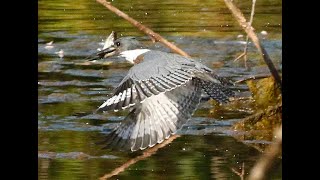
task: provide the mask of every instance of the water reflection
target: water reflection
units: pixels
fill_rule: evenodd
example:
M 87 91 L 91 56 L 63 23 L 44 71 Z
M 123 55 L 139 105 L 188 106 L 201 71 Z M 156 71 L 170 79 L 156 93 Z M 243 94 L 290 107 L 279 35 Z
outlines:
M 131 166 L 124 172 L 114 177 L 120 179 L 126 179 L 134 177 L 140 179 L 154 178 L 158 179 L 164 175 L 171 179 L 207 179 L 214 178 L 218 179 L 223 178 L 232 179 L 237 177 L 231 170 L 231 168 L 237 169 L 244 161 L 246 169 L 250 169 L 260 154 L 256 149 L 247 146 L 231 137 L 223 136 L 219 134 L 209 134 L 204 136 L 199 136 L 185 135 L 177 139 L 167 146 L 161 149 L 154 155 Z M 94 132 L 84 132 L 61 131 L 57 132 L 44 132 L 40 133 L 39 149 L 46 149 L 52 152 L 70 152 L 68 153 L 63 153 L 57 158 L 57 154 L 50 156 L 53 158 L 43 157 L 51 153 L 42 152 L 39 162 L 39 175 L 40 179 L 53 179 L 84 178 L 95 179 L 111 172 L 114 168 L 118 167 L 130 159 L 139 154 L 131 154 L 101 150 L 93 143 L 100 139 L 102 134 Z M 76 152 L 70 153 L 72 151 L 80 151 L 92 156 L 98 156 L 95 158 L 89 158 Z M 281 173 L 278 169 L 271 174 L 275 177 L 281 177 Z M 69 142 L 65 141 L 69 138 Z

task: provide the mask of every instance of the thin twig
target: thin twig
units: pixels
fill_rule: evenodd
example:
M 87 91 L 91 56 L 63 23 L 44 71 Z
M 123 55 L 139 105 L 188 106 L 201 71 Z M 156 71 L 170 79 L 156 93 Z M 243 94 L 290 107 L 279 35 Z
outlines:
M 234 62 L 237 61 L 243 57 L 246 59 L 245 60 L 245 67 L 246 65 L 247 51 L 247 47 L 246 49 L 248 41 L 246 41 L 246 45 L 243 53 L 240 54 L 234 61 Z M 248 36 L 247 35 L 247 37 L 248 37 Z M 244 57 L 244 56 L 245 56 L 246 57 Z
M 276 138 L 275 139 L 273 144 L 269 146 L 269 148 L 265 150 L 265 152 L 261 158 L 258 161 L 253 168 L 252 168 L 248 179 L 251 180 L 260 180 L 265 179 L 268 172 L 271 168 L 275 160 L 277 159 L 281 152 L 282 148 L 282 124 L 275 132 L 274 134 Z
M 241 180 L 244 180 L 245 169 L 244 168 L 244 161 L 242 164 L 241 172 L 238 172 L 236 169 L 232 168 L 231 169 L 233 172 L 239 176 Z
M 248 69 L 247 62 L 247 53 L 249 38 L 248 34 L 246 37 L 246 42 L 245 46 L 244 51 L 239 57 L 234 60 L 235 61 L 236 61 L 242 57 L 244 56 L 244 60 L 245 68 Z M 250 18 L 249 25 L 252 26 L 253 18 L 255 10 L 255 6 L 256 0 L 252 0 L 252 5 L 251 14 Z
M 260 110 L 254 114 L 246 117 L 236 124 L 242 123 L 240 124 L 254 124 L 262 119 L 260 118 L 267 115 L 270 116 L 282 111 L 282 103 L 280 103 L 278 104 L 273 106 L 269 106 L 268 108 L 264 110 Z
M 253 18 L 255 10 L 255 6 L 256 0 L 252 0 L 252 6 L 250 18 L 249 25 L 250 26 L 252 27 Z M 248 68 L 247 65 L 247 53 L 249 38 L 248 34 L 247 34 L 246 39 L 245 50 L 244 48 L 245 55 L 245 59 L 244 57 L 245 61 L 245 65 L 247 69 Z
M 111 3 L 104 0 L 95 0 L 98 2 L 114 13 L 123 18 L 133 25 L 146 34 L 151 38 L 153 42 L 159 42 L 165 45 L 172 50 L 177 53 L 181 55 L 186 57 L 190 57 L 188 54 L 173 44 L 168 41 L 160 35 L 157 33 L 156 33 L 150 29 L 140 23 L 126 14 L 121 11 L 115 7 L 111 5 Z
M 239 80 L 234 82 L 234 84 L 241 83 L 245 81 L 252 80 L 261 79 L 266 78 L 271 76 L 269 75 L 257 75 L 255 76 L 251 76 L 247 78 Z
M 281 92 L 282 92 L 282 82 L 280 77 L 268 54 L 260 42 L 258 38 L 258 37 L 253 30 L 252 26 L 249 25 L 246 20 L 239 8 L 238 8 L 233 4 L 231 0 L 224 0 L 224 1 L 226 5 L 232 13 L 240 25 L 251 39 L 254 44 L 258 50 L 263 59 L 267 65 L 278 86 Z
M 130 166 L 148 157 L 149 157 L 159 150 L 159 149 L 164 147 L 170 143 L 175 139 L 181 136 L 179 135 L 173 135 L 168 139 L 163 142 L 163 143 L 155 145 L 155 146 L 144 151 L 143 154 L 132 159 L 131 159 L 119 167 L 115 169 L 111 172 L 106 174 L 98 179 L 102 180 L 107 179 L 113 176 L 117 175 L 121 172 L 122 172 Z

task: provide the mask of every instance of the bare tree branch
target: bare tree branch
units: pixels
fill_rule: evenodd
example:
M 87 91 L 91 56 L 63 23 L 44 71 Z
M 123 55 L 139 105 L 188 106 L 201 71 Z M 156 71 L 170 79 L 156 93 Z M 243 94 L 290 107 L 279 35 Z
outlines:
M 280 103 L 274 106 L 270 106 L 266 109 L 264 110 L 260 110 L 254 114 L 246 117 L 237 123 L 240 123 L 244 125 L 247 124 L 254 124 L 259 121 L 260 121 L 263 116 L 270 116 L 276 114 L 278 112 L 282 111 L 282 103 Z
M 242 164 L 241 172 L 238 172 L 236 169 L 232 168 L 231 169 L 233 172 L 239 176 L 241 180 L 244 180 L 245 171 L 244 166 L 244 161 Z
M 246 42 L 245 46 L 244 51 L 239 57 L 234 60 L 235 61 L 239 60 L 242 57 L 244 57 L 244 60 L 245 68 L 248 69 L 247 62 L 247 53 L 249 38 L 248 34 L 246 37 Z M 252 5 L 251 14 L 250 18 L 249 25 L 252 26 L 253 18 L 255 10 L 255 6 L 256 0 L 252 0 Z
M 148 157 L 149 157 L 158 151 L 159 149 L 164 147 L 169 144 L 175 139 L 181 136 L 177 135 L 173 135 L 168 139 L 163 142 L 163 143 L 155 145 L 155 146 L 144 151 L 143 154 L 132 159 L 131 159 L 125 163 L 121 166 L 115 169 L 111 172 L 106 174 L 98 179 L 102 180 L 107 179 L 113 176 L 117 175 L 122 172 L 130 166 Z
M 239 80 L 234 82 L 234 84 L 240 83 L 250 80 L 262 79 L 265 78 L 270 77 L 270 75 L 258 75 L 254 76 L 251 76 L 247 78 Z
M 265 150 L 265 152 L 263 155 L 251 170 L 248 180 L 261 180 L 265 179 L 268 172 L 271 168 L 274 162 L 278 157 L 281 152 L 282 148 L 282 125 L 275 131 L 274 136 L 275 134 L 275 139 L 273 144 L 269 146 L 269 148 Z
M 239 8 L 236 7 L 232 2 L 232 0 L 224 0 L 224 1 L 226 5 L 232 13 L 240 25 L 245 31 L 252 41 L 257 48 L 260 54 L 267 65 L 279 88 L 281 92 L 282 90 L 282 82 L 280 77 L 268 54 L 260 42 L 252 27 L 246 20 Z
M 190 57 L 188 54 L 173 44 L 168 41 L 160 35 L 157 33 L 148 28 L 126 14 L 121 11 L 115 7 L 111 5 L 111 3 L 104 0 L 97 0 L 97 2 L 98 2 L 114 13 L 123 18 L 136 27 L 141 31 L 148 35 L 152 40 L 154 42 L 160 42 L 165 45 L 176 53 L 186 57 Z

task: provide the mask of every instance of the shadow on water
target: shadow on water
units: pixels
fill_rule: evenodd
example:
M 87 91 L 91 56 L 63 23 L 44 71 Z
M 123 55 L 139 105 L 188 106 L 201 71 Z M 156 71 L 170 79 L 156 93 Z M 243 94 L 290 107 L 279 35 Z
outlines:
M 166 51 L 170 51 L 158 43 L 153 44 L 135 28 L 94 1 L 87 1 L 81 0 L 76 2 L 67 0 L 39 0 L 38 65 L 38 150 L 38 165 L 39 179 L 96 179 L 118 167 L 139 153 L 116 152 L 102 149 L 96 143 L 102 141 L 105 137 L 125 116 L 127 112 L 112 112 L 104 114 L 93 114 L 94 110 L 103 103 L 125 75 L 131 66 L 122 60 L 111 61 L 107 60 L 89 64 L 82 59 L 102 47 L 101 43 L 112 30 L 119 31 L 119 35 L 134 35 L 151 48 Z M 220 75 L 229 77 L 236 81 L 248 75 L 268 74 L 268 70 L 257 53 L 253 45 L 249 43 L 250 70 L 245 70 L 242 63 L 236 63 L 232 61 L 242 52 L 245 39 L 237 37 L 242 31 L 222 1 L 204 1 L 190 0 L 178 2 L 166 0 L 161 2 L 153 0 L 149 1 L 122 1 L 114 0 L 112 4 L 124 11 L 178 45 L 189 54 L 211 68 L 215 68 Z M 229 129 L 233 123 L 248 115 L 249 110 L 245 112 L 240 109 L 236 111 L 221 111 L 217 116 L 211 117 L 209 111 L 214 106 L 207 102 L 203 102 L 193 117 L 179 132 L 181 136 L 152 156 L 133 165 L 112 179 L 240 179 L 230 169 L 238 169 L 244 161 L 247 172 L 251 168 L 261 153 L 255 149 L 233 138 Z M 263 0 L 257 2 L 255 18 L 253 24 L 257 32 L 264 30 L 268 32 L 267 36 L 262 42 L 277 67 L 281 68 L 282 55 L 281 4 L 280 0 Z M 251 1 L 234 1 L 248 18 L 250 13 Z M 271 173 L 272 179 L 282 179 L 281 161 Z M 239 96 L 248 97 L 250 93 L 245 85 L 239 85 L 236 90 Z M 59 58 L 57 51 L 64 50 L 64 57 Z M 52 48 L 45 44 L 53 40 Z M 271 143 L 268 141 L 260 143 Z

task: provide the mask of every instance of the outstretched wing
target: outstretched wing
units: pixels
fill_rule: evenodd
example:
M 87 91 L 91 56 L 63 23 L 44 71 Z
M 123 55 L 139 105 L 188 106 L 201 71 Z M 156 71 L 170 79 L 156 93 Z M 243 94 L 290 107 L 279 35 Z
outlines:
M 151 53 L 147 52 L 144 56 L 144 60 L 140 63 L 132 67 L 129 71 L 127 75 L 120 84 L 115 90 L 112 97 L 109 99 L 99 107 L 98 111 L 117 110 L 125 109 L 134 105 L 139 102 L 142 102 L 146 99 L 152 96 L 169 91 L 189 82 L 195 75 L 189 72 L 188 73 L 188 68 L 183 67 L 183 65 L 177 63 L 169 57 L 162 55 L 168 53 L 160 53 L 151 51 Z
M 109 134 L 106 140 L 106 147 L 115 149 L 136 151 L 140 149 L 142 150 L 148 147 L 151 147 L 158 143 L 160 143 L 164 140 L 169 138 L 173 134 L 177 132 L 186 122 L 192 115 L 200 101 L 201 97 L 201 85 L 199 79 L 193 79 L 184 85 L 176 88 L 176 89 L 150 97 L 143 102 L 136 106 L 113 132 Z
M 125 109 L 143 101 L 148 98 L 174 89 L 189 82 L 192 78 L 196 77 L 202 80 L 214 83 L 216 87 L 222 88 L 218 85 L 223 84 L 218 76 L 209 68 L 191 59 L 174 54 L 155 51 L 150 51 L 144 54 L 143 59 L 140 63 L 135 65 L 131 68 L 126 76 L 115 90 L 112 97 L 102 104 L 98 109 L 98 111 L 119 110 Z M 215 90 L 214 86 L 210 91 Z

